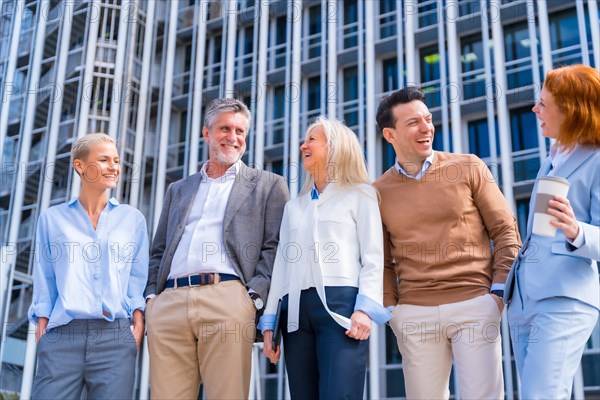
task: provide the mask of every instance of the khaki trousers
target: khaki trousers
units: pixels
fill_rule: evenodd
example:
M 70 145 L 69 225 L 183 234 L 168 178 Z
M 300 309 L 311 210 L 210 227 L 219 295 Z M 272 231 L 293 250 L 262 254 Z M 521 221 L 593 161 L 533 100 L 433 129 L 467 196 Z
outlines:
M 147 328 L 150 358 L 151 399 L 197 399 L 201 382 L 204 386 L 204 390 L 207 399 L 247 399 L 249 394 L 251 363 L 251 352 L 256 333 L 254 305 L 245 288 L 240 281 L 225 281 L 217 284 L 194 287 L 186 287 L 167 289 L 150 301 L 146 309 Z
M 453 357 L 458 377 L 461 399 L 504 399 L 502 367 L 500 311 L 497 304 L 490 294 L 465 301 L 437 306 L 419 306 L 403 304 L 396 306 L 390 324 L 396 336 L 402 359 L 407 399 L 449 399 L 449 380 Z

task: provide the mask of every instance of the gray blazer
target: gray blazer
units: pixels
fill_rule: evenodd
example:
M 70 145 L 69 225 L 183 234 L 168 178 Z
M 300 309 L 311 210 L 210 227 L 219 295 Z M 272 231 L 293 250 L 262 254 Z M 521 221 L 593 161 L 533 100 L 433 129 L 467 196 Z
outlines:
M 251 168 L 242 163 L 231 192 L 225 211 L 223 231 L 226 250 L 243 284 L 257 292 L 262 299 L 267 299 L 273 265 L 279 238 L 279 231 L 285 203 L 290 199 L 286 182 L 281 176 L 268 172 Z M 167 189 L 157 230 L 152 243 L 148 281 L 144 295 L 160 294 L 165 288 L 174 254 L 182 235 L 202 178 L 200 172 L 171 184 Z

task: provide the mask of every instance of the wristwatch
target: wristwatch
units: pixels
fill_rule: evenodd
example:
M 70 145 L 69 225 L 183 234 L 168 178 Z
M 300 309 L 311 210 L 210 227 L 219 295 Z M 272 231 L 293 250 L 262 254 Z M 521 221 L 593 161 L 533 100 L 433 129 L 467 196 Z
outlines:
M 249 295 L 251 298 L 253 302 L 256 309 L 260 311 L 264 306 L 264 302 L 256 292 L 250 292 Z
M 493 290 L 489 292 L 491 293 L 490 294 L 497 296 L 502 299 L 504 295 L 504 290 Z

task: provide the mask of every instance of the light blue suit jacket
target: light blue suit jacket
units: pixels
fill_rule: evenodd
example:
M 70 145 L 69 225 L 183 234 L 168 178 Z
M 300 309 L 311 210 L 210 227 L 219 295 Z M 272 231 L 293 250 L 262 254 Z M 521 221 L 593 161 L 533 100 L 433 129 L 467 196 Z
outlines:
M 531 199 L 526 238 L 507 278 L 504 299 L 506 303 L 510 302 L 515 283 L 514 279 L 517 269 L 524 268 L 519 285 L 524 286 L 529 297 L 535 300 L 540 300 L 552 297 L 566 297 L 576 299 L 600 309 L 600 288 L 597 262 L 600 258 L 600 149 L 591 147 L 577 146 L 566 162 L 554 171 L 554 175 L 568 179 L 570 186 L 567 197 L 570 202 L 577 220 L 582 224 L 585 243 L 578 249 L 569 244 L 560 229 L 553 238 L 532 234 L 533 210 L 536 201 L 537 183 L 534 187 Z M 538 174 L 538 178 L 547 175 L 551 168 L 551 161 L 548 157 L 543 163 Z

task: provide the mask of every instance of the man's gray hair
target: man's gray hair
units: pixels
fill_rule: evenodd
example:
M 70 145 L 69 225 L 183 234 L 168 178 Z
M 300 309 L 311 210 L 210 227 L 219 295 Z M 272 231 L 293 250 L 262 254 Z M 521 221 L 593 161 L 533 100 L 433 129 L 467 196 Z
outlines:
M 233 98 L 225 98 L 221 99 L 217 99 L 213 100 L 207 109 L 206 109 L 204 121 L 204 126 L 210 129 L 217 119 L 221 114 L 227 112 L 242 113 L 248 120 L 247 130 L 249 128 L 251 119 L 251 114 L 247 106 L 242 102 Z
M 79 160 L 86 160 L 91 148 L 95 145 L 102 142 L 108 142 L 112 143 L 116 145 L 115 140 L 108 135 L 103 133 L 94 133 L 90 134 L 87 134 L 77 140 L 73 145 L 71 149 L 72 160 L 81 159 Z

